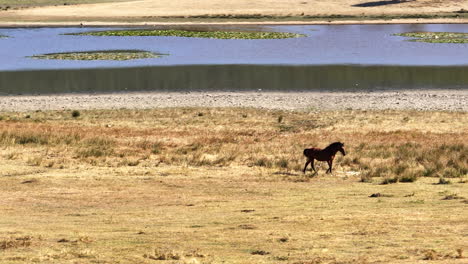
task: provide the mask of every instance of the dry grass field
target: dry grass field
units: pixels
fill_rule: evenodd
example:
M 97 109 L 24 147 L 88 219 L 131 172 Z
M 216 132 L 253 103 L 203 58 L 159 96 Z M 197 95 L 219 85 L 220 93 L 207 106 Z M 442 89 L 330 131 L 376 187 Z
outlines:
M 0 113 L 0 263 L 241 263 L 466 263 L 468 246 L 468 190 L 467 186 L 468 154 L 468 112 L 382 111 L 284 111 L 241 108 L 168 108 L 147 110 L 103 110 Z M 326 164 L 319 163 L 319 174 L 302 174 L 302 148 L 316 146 L 321 147 L 338 140 L 344 142 L 347 156 L 336 156 L 334 174 L 325 174 Z

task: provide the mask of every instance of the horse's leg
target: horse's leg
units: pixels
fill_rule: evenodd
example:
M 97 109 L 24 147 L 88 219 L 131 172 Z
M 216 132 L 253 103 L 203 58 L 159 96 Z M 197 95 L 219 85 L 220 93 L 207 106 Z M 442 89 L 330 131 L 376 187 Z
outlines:
M 309 163 L 311 163 L 311 161 L 312 160 L 308 159 L 303 170 L 303 173 L 307 172 L 306 171 L 306 169 Z M 312 168 L 313 166 L 313 159 L 312 161 Z
M 313 169 L 316 174 L 317 172 L 314 166 L 314 159 L 312 159 L 311 163 L 312 169 Z
M 332 173 L 332 166 L 333 160 L 328 160 L 327 162 L 329 166 L 329 170 L 328 168 L 327 173 L 329 172 Z

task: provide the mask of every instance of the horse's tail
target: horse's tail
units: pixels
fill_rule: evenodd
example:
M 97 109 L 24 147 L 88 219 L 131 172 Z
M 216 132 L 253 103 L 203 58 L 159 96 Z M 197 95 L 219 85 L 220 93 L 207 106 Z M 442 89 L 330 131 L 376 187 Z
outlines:
M 309 157 L 312 152 L 312 150 L 310 149 L 304 149 L 303 154 L 305 155 L 303 156 Z

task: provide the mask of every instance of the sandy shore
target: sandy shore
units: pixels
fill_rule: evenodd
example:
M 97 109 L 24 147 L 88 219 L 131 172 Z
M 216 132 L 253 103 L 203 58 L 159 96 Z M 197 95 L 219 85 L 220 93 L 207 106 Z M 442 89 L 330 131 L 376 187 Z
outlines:
M 61 5 L 35 6 L 30 0 L 24 5 L 31 8 L 10 9 L 6 11 L 0 11 L 0 26 L 37 26 L 58 25 L 67 26 L 83 24 L 88 26 L 109 25 L 133 26 L 140 25 L 157 25 L 167 23 L 187 22 L 192 23 L 214 22 L 218 18 L 223 18 L 224 23 L 230 24 L 245 20 L 249 23 L 298 23 L 303 24 L 350 23 L 354 24 L 369 23 L 466 23 L 467 19 L 463 14 L 464 10 L 468 10 L 468 1 L 410 0 L 406 1 L 326 0 L 305 1 L 301 0 L 259 0 L 255 1 L 245 0 L 228 1 L 220 0 L 159 0 L 113 1 L 112 2 L 84 4 L 72 5 Z M 283 16 L 289 19 L 281 21 Z M 339 18 L 347 17 L 345 20 Z
M 80 109 L 118 109 L 122 108 L 133 109 L 161 108 L 170 107 L 251 107 L 267 109 L 300 110 L 305 109 L 328 110 L 358 109 L 375 110 L 393 109 L 398 110 L 421 110 L 468 111 L 468 90 L 416 90 L 418 91 L 364 92 L 292 92 L 288 93 L 268 92 L 200 92 L 178 93 L 130 93 L 108 94 L 78 94 L 31 96 L 6 96 L 0 97 L 0 111 L 22 111 Z

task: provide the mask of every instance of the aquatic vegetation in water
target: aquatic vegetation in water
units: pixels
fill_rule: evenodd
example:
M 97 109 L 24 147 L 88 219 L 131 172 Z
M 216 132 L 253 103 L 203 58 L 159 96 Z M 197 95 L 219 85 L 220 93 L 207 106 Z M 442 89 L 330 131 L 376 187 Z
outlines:
M 400 36 L 413 38 L 407 41 L 421 42 L 434 43 L 468 43 L 468 33 L 450 32 L 410 32 L 408 33 L 393 34 L 396 36 Z
M 8 37 L 4 35 L 0 35 L 0 38 L 6 38 Z
M 167 54 L 160 54 L 146 51 L 136 50 L 112 50 L 110 51 L 99 51 L 77 52 L 59 53 L 55 53 L 39 55 L 32 56 L 29 58 L 40 59 L 44 59 L 67 60 L 118 60 L 118 61 L 139 59 L 154 58 L 158 58 L 163 56 Z
M 70 34 L 68 35 L 79 35 L 102 36 L 161 36 L 184 37 L 206 38 L 227 39 L 277 39 L 294 38 L 303 37 L 306 35 L 300 34 L 281 32 L 250 32 L 242 31 L 244 32 L 230 31 L 201 31 L 179 30 L 111 30 L 113 31 L 108 31 L 86 32 L 82 33 Z

